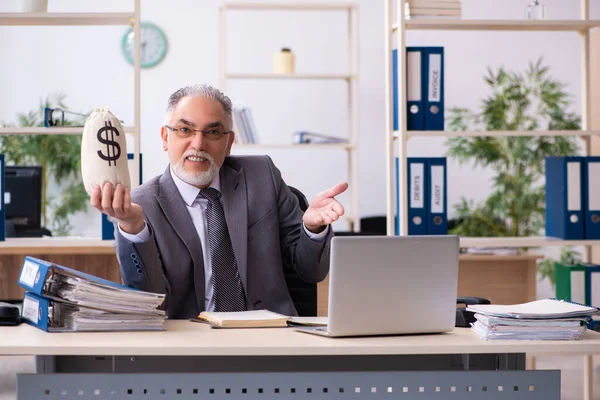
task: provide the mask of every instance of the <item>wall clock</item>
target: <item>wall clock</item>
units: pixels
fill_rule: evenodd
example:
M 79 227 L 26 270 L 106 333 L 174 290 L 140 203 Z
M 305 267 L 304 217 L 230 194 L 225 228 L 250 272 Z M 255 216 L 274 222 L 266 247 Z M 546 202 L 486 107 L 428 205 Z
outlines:
M 154 24 L 149 22 L 141 22 L 140 27 L 142 41 L 141 42 L 141 68 L 150 68 L 155 66 L 163 60 L 167 51 L 167 43 L 166 36 L 162 30 Z M 121 42 L 121 49 L 126 60 L 132 65 L 134 64 L 134 55 L 135 35 L 133 27 L 129 27 L 123 36 Z

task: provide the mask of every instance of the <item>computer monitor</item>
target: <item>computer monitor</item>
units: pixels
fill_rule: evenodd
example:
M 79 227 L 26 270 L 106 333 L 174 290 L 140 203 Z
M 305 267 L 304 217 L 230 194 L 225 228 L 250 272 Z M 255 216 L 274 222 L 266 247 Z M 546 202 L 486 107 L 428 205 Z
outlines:
M 5 228 L 7 237 L 36 236 L 42 236 L 41 221 L 42 193 L 42 166 L 5 166 L 5 186 L 4 190 L 5 208 Z

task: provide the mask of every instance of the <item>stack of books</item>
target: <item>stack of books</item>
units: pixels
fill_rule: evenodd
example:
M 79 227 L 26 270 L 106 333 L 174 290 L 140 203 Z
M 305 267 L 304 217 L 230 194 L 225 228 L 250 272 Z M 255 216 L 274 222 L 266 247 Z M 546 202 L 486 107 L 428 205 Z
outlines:
M 462 15 L 461 0 L 406 0 L 405 7 L 405 18 L 408 19 L 416 17 L 455 17 L 460 18 Z
M 526 303 L 511 305 L 495 305 L 491 304 L 471 305 L 467 306 L 467 310 L 475 313 L 476 322 L 472 325 L 472 329 L 484 340 L 579 340 L 587 329 L 587 325 L 593 315 L 599 314 L 597 308 L 555 299 L 544 299 Z
M 164 330 L 165 311 L 158 308 L 164 303 L 165 295 L 141 291 L 43 260 L 28 256 L 24 260 L 18 283 L 26 289 L 23 301 L 22 320 L 47 332 L 82 331 L 101 331 Z

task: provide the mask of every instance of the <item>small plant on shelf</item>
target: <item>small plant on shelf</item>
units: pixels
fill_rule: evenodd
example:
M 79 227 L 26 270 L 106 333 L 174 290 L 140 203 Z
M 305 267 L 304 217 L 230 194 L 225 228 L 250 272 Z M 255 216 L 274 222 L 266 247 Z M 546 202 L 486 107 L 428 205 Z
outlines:
M 471 163 L 474 168 L 483 167 L 491 169 L 494 173 L 491 195 L 479 204 L 463 197 L 455 206 L 457 221 L 451 232 L 464 236 L 494 237 L 543 235 L 545 220 L 545 196 L 544 157 L 549 156 L 564 156 L 578 154 L 579 149 L 576 137 L 558 137 L 529 136 L 525 133 L 511 137 L 455 137 L 447 140 L 448 156 L 462 163 Z M 580 117 L 574 113 L 567 111 L 572 104 L 572 98 L 566 90 L 566 85 L 550 76 L 550 68 L 544 65 L 541 58 L 522 73 L 509 71 L 501 67 L 496 70 L 489 68 L 485 80 L 491 92 L 481 103 L 481 109 L 477 112 L 462 108 L 449 109 L 448 128 L 454 131 L 474 130 L 493 131 L 576 130 L 580 127 Z M 540 273 L 554 284 L 553 260 L 541 262 Z M 567 250 L 562 253 L 561 262 L 567 260 L 572 251 Z
M 87 205 L 89 198 L 82 183 L 80 170 L 81 134 L 74 135 L 0 135 L 0 154 L 4 154 L 7 165 L 38 165 L 42 167 L 42 225 L 51 230 L 54 236 L 62 236 L 70 234 L 73 228 L 70 222 L 70 216 L 75 213 L 87 210 Z M 60 92 L 40 101 L 39 108 L 25 113 L 18 113 L 17 118 L 19 127 L 43 127 L 45 107 L 67 110 L 64 100 L 66 96 Z M 81 120 L 70 121 L 65 117 L 64 126 L 70 126 L 75 125 L 82 126 L 85 121 Z M 48 193 L 49 184 L 56 185 L 57 189 L 54 194 Z M 14 125 L 1 123 L 6 128 Z

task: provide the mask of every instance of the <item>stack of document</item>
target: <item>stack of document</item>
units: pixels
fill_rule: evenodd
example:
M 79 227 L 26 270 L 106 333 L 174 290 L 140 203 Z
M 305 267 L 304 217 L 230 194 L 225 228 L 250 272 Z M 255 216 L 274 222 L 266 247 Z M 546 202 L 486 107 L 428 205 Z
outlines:
M 597 308 L 554 299 L 544 299 L 522 304 L 508 305 L 467 305 L 467 310 L 475 313 L 476 322 L 472 326 L 475 332 L 484 340 L 576 340 L 581 338 L 586 329 L 586 323 L 594 315 L 598 314 Z
M 164 330 L 165 311 L 160 308 L 164 301 L 166 295 L 141 291 L 53 263 L 28 256 L 25 258 L 19 278 L 19 284 L 27 290 L 24 297 L 22 316 L 25 321 L 43 330 L 51 332 L 72 331 L 113 331 L 136 330 Z
M 415 17 L 461 17 L 462 13 L 461 0 L 406 0 L 405 7 L 405 18 L 408 19 Z

